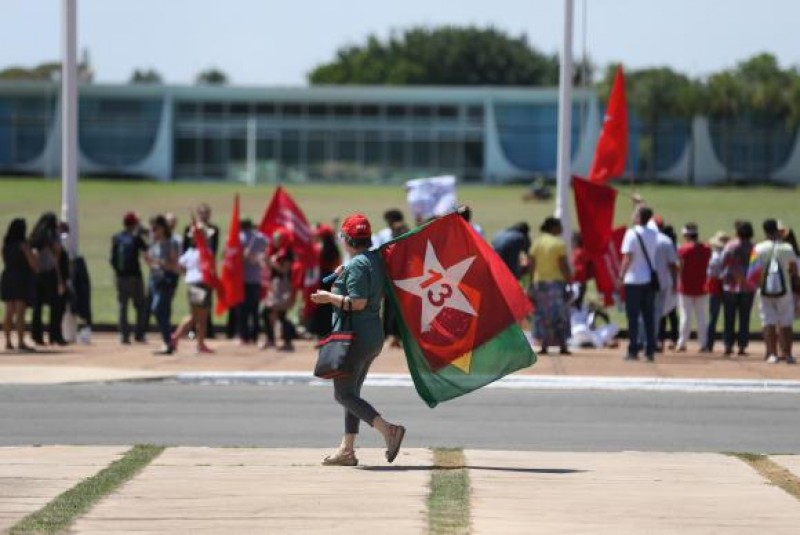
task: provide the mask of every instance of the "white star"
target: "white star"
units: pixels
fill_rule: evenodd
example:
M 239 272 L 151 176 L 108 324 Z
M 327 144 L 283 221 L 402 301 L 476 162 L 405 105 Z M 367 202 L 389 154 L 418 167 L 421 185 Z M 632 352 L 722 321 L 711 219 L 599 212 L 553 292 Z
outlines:
M 459 287 L 460 283 L 476 257 L 468 257 L 444 270 L 430 241 L 428 240 L 424 262 L 423 274 L 417 277 L 393 281 L 396 286 L 405 291 L 420 297 L 422 301 L 421 330 L 425 332 L 429 331 L 432 323 L 445 306 L 474 316 L 478 315 Z

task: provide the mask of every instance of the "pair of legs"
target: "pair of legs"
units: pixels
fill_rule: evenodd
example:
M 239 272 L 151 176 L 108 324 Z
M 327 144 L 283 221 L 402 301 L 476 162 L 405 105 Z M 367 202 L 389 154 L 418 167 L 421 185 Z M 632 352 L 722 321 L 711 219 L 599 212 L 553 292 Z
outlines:
M 733 292 L 729 292 L 725 291 L 723 295 L 724 337 L 725 353 L 729 355 L 733 352 L 734 342 L 738 345 L 739 355 L 744 355 L 749 342 L 750 320 L 754 299 L 755 293 Z M 738 331 L 734 328 L 738 320 Z
M 173 352 L 171 337 L 172 335 L 171 328 L 171 307 L 174 291 L 174 289 L 165 285 L 159 286 L 151 279 L 150 287 L 151 303 L 151 311 L 155 317 L 158 328 L 165 349 L 159 352 L 168 354 Z
M 192 305 L 190 308 L 190 313 L 182 319 L 171 338 L 170 345 L 174 351 L 176 348 L 179 340 L 184 336 L 194 327 L 198 352 L 210 352 L 209 348 L 205 345 L 206 335 L 206 330 L 209 314 L 209 308 L 205 306 L 196 306 Z
M 680 323 L 680 334 L 678 342 L 678 350 L 685 350 L 691 333 L 692 315 L 696 318 L 698 339 L 701 348 L 705 348 L 707 344 L 707 332 L 708 328 L 706 318 L 706 312 L 708 308 L 708 295 L 694 296 L 679 294 L 678 299 L 678 304 Z
M 32 339 L 38 344 L 44 344 L 43 310 L 46 305 L 49 309 L 49 325 L 48 332 L 50 344 L 60 344 L 64 342 L 61 331 L 62 310 L 58 292 L 58 278 L 55 269 L 38 273 L 35 277 L 36 290 L 32 314 Z
M 334 378 L 334 396 L 337 402 L 344 407 L 345 417 L 345 432 L 334 458 L 354 458 L 355 441 L 359 432 L 360 421 L 364 421 L 382 435 L 388 447 L 402 428 L 387 421 L 365 400 L 359 396 L 362 386 L 372 362 L 378 356 L 380 349 L 367 356 L 363 357 L 352 355 L 353 363 L 353 372 L 348 377 Z
M 665 340 L 669 340 L 672 348 L 677 344 L 679 324 L 677 312 L 677 308 L 673 308 L 661 317 L 658 330 L 659 334 L 658 338 L 663 348 Z
M 625 284 L 625 305 L 629 334 L 629 345 L 626 358 L 631 359 L 636 359 L 640 350 L 639 333 L 639 322 L 642 321 L 645 334 L 645 356 L 651 361 L 654 357 L 656 346 L 655 315 L 655 292 L 649 284 Z
M 567 343 L 570 333 L 569 306 L 566 295 L 566 283 L 558 281 L 540 282 L 535 283 L 534 294 L 535 308 L 533 320 L 534 326 L 534 337 L 541 342 L 541 353 L 546 354 L 549 345 L 558 345 L 561 354 L 569 354 Z
M 239 333 L 240 339 L 245 343 L 254 343 L 257 341 L 259 332 L 259 319 L 258 312 L 261 293 L 261 283 L 246 283 L 244 286 L 244 300 L 237 309 L 236 313 L 238 321 Z
M 116 280 L 118 307 L 118 319 L 120 331 L 120 341 L 124 344 L 130 343 L 130 333 L 131 329 L 128 319 L 128 308 L 129 302 L 133 304 L 136 320 L 134 328 L 134 338 L 138 341 L 144 341 L 145 337 L 146 316 L 147 312 L 146 308 L 147 304 L 145 297 L 144 286 L 141 276 L 118 276 Z
M 3 325 L 4 332 L 6 340 L 6 349 L 13 349 L 12 336 L 12 330 L 16 330 L 18 343 L 17 347 L 22 350 L 31 348 L 25 344 L 24 338 L 25 332 L 25 312 L 28 304 L 25 301 L 20 300 L 18 301 L 10 301 L 6 302 L 6 306 Z
M 768 359 L 773 363 L 783 359 L 793 364 L 794 360 L 791 354 L 792 346 L 792 325 L 794 318 L 794 303 L 792 293 L 788 293 L 783 297 L 766 297 L 762 295 L 760 299 L 760 314 L 763 327 Z
M 712 352 L 717 333 L 717 325 L 722 306 L 722 294 L 709 294 L 709 318 L 707 327 L 706 344 L 701 350 Z
M 294 326 L 287 317 L 287 311 L 266 308 L 262 311 L 264 322 L 264 328 L 266 336 L 266 340 L 262 346 L 262 349 L 276 345 L 276 340 L 274 328 L 276 322 L 279 321 L 281 325 L 281 336 L 283 343 L 280 349 L 290 351 L 294 349 L 292 342 L 294 335 Z

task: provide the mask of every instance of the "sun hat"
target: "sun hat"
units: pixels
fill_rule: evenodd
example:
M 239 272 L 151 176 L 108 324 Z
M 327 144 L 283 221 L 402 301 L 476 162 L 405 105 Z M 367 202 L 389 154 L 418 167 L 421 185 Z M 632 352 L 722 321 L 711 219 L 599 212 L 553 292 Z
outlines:
M 710 246 L 716 248 L 723 248 L 727 242 L 731 239 L 727 233 L 723 231 L 718 231 L 710 238 L 709 243 Z

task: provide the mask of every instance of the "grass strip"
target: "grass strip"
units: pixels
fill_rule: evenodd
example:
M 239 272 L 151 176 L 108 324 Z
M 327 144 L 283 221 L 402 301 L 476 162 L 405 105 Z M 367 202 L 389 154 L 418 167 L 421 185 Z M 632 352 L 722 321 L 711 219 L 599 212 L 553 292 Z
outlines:
M 430 488 L 430 493 L 427 501 L 429 533 L 439 535 L 467 534 L 470 530 L 470 486 L 469 475 L 465 465 L 465 459 L 462 448 L 433 448 L 434 468 L 431 475 Z
M 125 455 L 91 477 L 84 480 L 55 498 L 42 508 L 32 513 L 21 520 L 10 529 L 9 535 L 38 534 L 54 534 L 63 532 L 76 520 L 87 512 L 101 499 L 114 491 L 138 473 L 158 456 L 165 448 L 161 446 L 147 445 L 138 445 L 127 451 Z
M 787 469 L 771 460 L 768 456 L 759 454 L 743 453 L 733 453 L 732 455 L 749 465 L 772 484 L 780 488 L 796 499 L 800 500 L 800 479 Z

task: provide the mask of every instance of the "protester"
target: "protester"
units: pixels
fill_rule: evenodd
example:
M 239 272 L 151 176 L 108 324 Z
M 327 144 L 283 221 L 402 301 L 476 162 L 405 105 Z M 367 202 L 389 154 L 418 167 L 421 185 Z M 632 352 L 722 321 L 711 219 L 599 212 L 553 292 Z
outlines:
M 481 225 L 472 222 L 472 210 L 469 206 L 465 205 L 461 205 L 457 210 L 459 214 L 475 231 L 480 237 L 485 237 L 483 228 Z
M 0 280 L 0 298 L 5 304 L 5 312 L 3 326 L 6 342 L 5 346 L 6 350 L 13 350 L 14 346 L 12 342 L 12 329 L 16 331 L 17 337 L 17 349 L 21 352 L 30 352 L 35 350 L 25 342 L 25 314 L 27 306 L 33 302 L 34 284 L 34 275 L 38 267 L 38 260 L 27 241 L 26 234 L 26 221 L 21 218 L 15 218 L 10 223 L 4 238 L 2 252 L 4 268 Z
M 697 335 L 700 347 L 705 348 L 707 344 L 707 327 L 706 312 L 708 308 L 708 297 L 706 287 L 706 280 L 711 251 L 707 245 L 699 241 L 699 231 L 696 223 L 687 223 L 682 232 L 685 242 L 678 250 L 679 264 L 678 304 L 680 323 L 680 335 L 676 350 L 680 352 L 686 351 L 691 331 L 692 317 L 696 317 L 697 327 Z
M 573 296 L 572 305 L 574 309 L 578 310 L 582 309 L 586 292 L 588 281 L 594 277 L 594 270 L 591 257 L 583 244 L 582 236 L 580 232 L 574 232 L 572 236 L 572 265 L 573 269 L 572 280 L 572 292 Z
M 332 306 L 328 304 L 317 304 L 311 299 L 312 295 L 321 289 L 329 291 L 332 287 L 332 281 L 326 282 L 326 278 L 333 273 L 342 262 L 333 227 L 326 224 L 318 224 L 316 231 L 316 237 L 315 248 L 318 254 L 319 262 L 319 279 L 316 290 L 310 294 L 306 304 L 307 331 L 318 338 L 324 338 L 330 333 L 332 322 Z
M 514 276 L 518 279 L 524 274 L 523 271 L 527 270 L 527 254 L 531 247 L 530 232 L 530 228 L 528 224 L 524 222 L 520 222 L 512 226 L 499 232 L 494 236 L 491 243 L 493 248 L 498 254 Z
M 115 277 L 118 306 L 118 321 L 120 332 L 120 344 L 130 344 L 130 326 L 128 320 L 128 303 L 132 302 L 136 317 L 136 321 L 134 329 L 134 339 L 138 342 L 145 342 L 147 306 L 140 262 L 140 253 L 147 251 L 147 245 L 143 237 L 143 230 L 140 226 L 140 221 L 134 212 L 127 212 L 123 218 L 123 230 L 112 237 L 110 261 Z
M 163 344 L 162 348 L 154 353 L 157 355 L 169 355 L 174 352 L 171 329 L 171 310 L 172 302 L 178 281 L 178 248 L 172 239 L 167 221 L 163 215 L 159 215 L 151 219 L 152 242 L 145 257 L 147 263 L 150 267 L 149 290 L 152 297 L 151 308 L 156 320 Z
M 266 260 L 267 267 L 270 271 L 270 281 L 263 314 L 265 329 L 266 339 L 260 348 L 265 349 L 276 346 L 275 323 L 280 321 L 282 344 L 277 350 L 284 351 L 293 351 L 294 326 L 286 315 L 294 303 L 295 289 L 292 280 L 292 268 L 294 261 L 294 255 L 291 245 L 290 238 L 285 230 L 273 233 L 271 251 Z
M 798 275 L 798 259 L 791 245 L 782 241 L 776 219 L 768 219 L 762 224 L 766 239 L 755 246 L 752 255 L 747 279 L 758 287 L 760 317 L 764 331 L 764 337 L 767 349 L 767 362 L 776 364 L 782 360 L 790 364 L 796 364 L 795 358 L 791 355 L 792 341 L 792 326 L 794 318 L 794 303 L 790 285 L 791 277 Z
M 625 304 L 629 336 L 629 345 L 625 360 L 637 360 L 640 349 L 639 332 L 640 321 L 642 320 L 645 334 L 645 356 L 650 361 L 654 360 L 656 345 L 655 326 L 654 322 L 655 314 L 654 306 L 656 289 L 653 285 L 653 279 L 658 280 L 653 263 L 657 245 L 657 232 L 647 225 L 653 214 L 649 207 L 642 205 L 636 208 L 633 218 L 633 226 L 626 231 L 621 248 L 622 258 L 619 283 L 624 284 L 625 296 Z
M 798 273 L 800 273 L 800 246 L 793 230 L 785 227 L 779 220 L 778 225 L 782 241 L 790 245 L 798 259 Z M 800 274 L 796 274 L 791 277 L 791 288 L 793 295 L 795 314 L 795 319 L 800 319 Z
M 530 256 L 530 268 L 534 290 L 534 336 L 541 344 L 540 354 L 547 354 L 548 347 L 552 345 L 559 347 L 560 355 L 570 355 L 567 345 L 570 334 L 570 322 L 567 284 L 570 279 L 570 270 L 566 254 L 566 245 L 560 236 L 563 230 L 559 218 L 547 217 L 539 229 L 543 233 L 533 244 Z
M 202 273 L 200 252 L 194 239 L 192 239 L 187 250 L 178 258 L 178 264 L 185 277 L 187 299 L 190 311 L 181 321 L 170 339 L 170 347 L 172 351 L 176 351 L 181 338 L 186 335 L 193 326 L 195 330 L 196 354 L 209 354 L 215 352 L 205 344 L 206 336 L 205 328 L 210 310 L 212 289 L 204 282 Z
M 59 300 L 66 292 L 66 283 L 61 273 L 59 263 L 62 247 L 58 232 L 58 221 L 56 215 L 49 211 L 40 217 L 33 230 L 30 237 L 30 244 L 38 256 L 38 270 L 34 277 L 35 289 L 32 318 L 32 340 L 39 345 L 45 345 L 42 317 L 43 308 L 47 305 L 50 313 L 48 335 L 50 344 L 67 345 L 61 333 L 62 310 Z
M 661 319 L 657 326 L 658 336 L 658 345 L 663 350 L 674 350 L 677 345 L 679 328 L 679 321 L 677 311 L 677 295 L 678 273 L 677 248 L 677 237 L 673 226 L 665 223 L 660 232 L 670 240 L 672 250 L 669 254 L 670 258 L 674 258 L 674 271 L 671 272 L 671 284 L 664 296 Z
M 405 224 L 404 220 L 404 216 L 401 210 L 395 208 L 384 211 L 383 218 L 386 224 L 386 227 L 375 233 L 372 237 L 372 247 L 377 249 L 378 248 L 392 239 L 392 227 L 396 224 Z
M 751 313 L 757 286 L 749 282 L 747 277 L 753 246 L 752 241 L 754 234 L 752 224 L 747 221 L 737 221 L 735 225 L 736 238 L 730 241 L 723 249 L 721 274 L 724 323 L 723 337 L 726 356 L 732 356 L 735 339 L 738 346 L 738 356 L 746 356 L 749 342 Z M 738 320 L 738 332 L 735 327 Z
M 668 307 L 674 308 L 673 304 L 676 300 L 678 273 L 678 258 L 676 249 L 671 238 L 662 232 L 665 225 L 662 217 L 655 215 L 647 225 L 657 232 L 657 240 L 654 258 L 654 265 L 659 281 L 659 290 L 655 293 L 654 308 L 654 319 L 658 342 L 656 352 L 664 352 L 664 347 L 662 341 L 661 324 Z
M 183 236 L 177 231 L 177 227 L 178 221 L 176 214 L 172 212 L 166 212 L 164 216 L 170 230 L 171 238 L 176 245 L 179 251 L 183 252 Z
M 723 231 L 718 231 L 709 241 L 709 245 L 711 249 L 711 256 L 708 267 L 706 283 L 706 289 L 709 296 L 709 314 L 708 329 L 706 339 L 706 345 L 700 348 L 700 352 L 712 352 L 717 333 L 716 326 L 722 304 L 722 253 L 726 244 L 730 241 L 729 235 Z
M 388 462 L 393 462 L 400 449 L 405 433 L 405 427 L 387 422 L 367 401 L 360 397 L 361 388 L 372 362 L 381 352 L 383 344 L 380 310 L 383 297 L 385 273 L 382 259 L 376 251 L 370 251 L 371 243 L 370 223 L 366 217 L 355 213 L 344 220 L 341 230 L 345 246 L 352 259 L 340 272 L 332 292 L 321 290 L 313 295 L 312 299 L 319 304 L 333 304 L 335 312 L 336 330 L 343 330 L 342 310 L 351 311 L 351 327 L 356 336 L 348 354 L 352 370 L 350 375 L 333 379 L 335 398 L 345 409 L 345 432 L 337 452 L 323 460 L 323 465 L 354 466 L 358 464 L 354 447 L 361 419 L 383 435 L 387 447 L 386 458 Z
M 211 209 L 209 205 L 205 203 L 201 203 L 196 208 L 194 214 L 195 218 L 192 225 L 188 225 L 184 231 L 182 240 L 183 252 L 192 246 L 193 240 L 194 225 L 197 225 L 205 234 L 208 245 L 215 259 L 218 253 L 220 231 L 219 227 L 211 222 Z M 215 338 L 215 332 L 211 314 L 209 314 L 207 319 L 206 330 L 206 337 L 211 339 Z M 210 306 L 213 306 L 213 295 L 212 302 Z
M 251 219 L 243 219 L 240 223 L 240 241 L 242 245 L 243 259 L 244 300 L 237 308 L 240 340 L 244 345 L 257 343 L 259 331 L 259 306 L 262 291 L 261 276 L 265 263 L 265 255 L 268 243 L 266 239 L 254 226 Z

